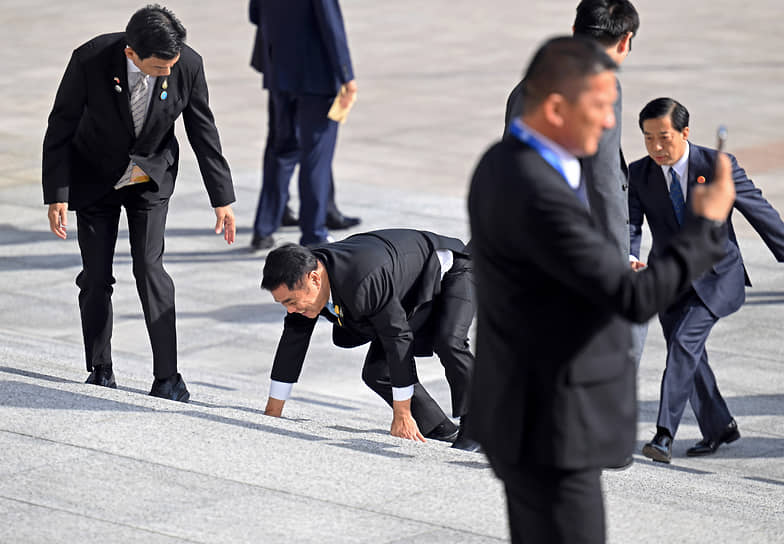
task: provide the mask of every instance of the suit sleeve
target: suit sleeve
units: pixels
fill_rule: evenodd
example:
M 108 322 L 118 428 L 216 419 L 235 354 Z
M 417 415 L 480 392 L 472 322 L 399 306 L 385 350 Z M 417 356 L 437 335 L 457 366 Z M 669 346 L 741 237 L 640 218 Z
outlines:
M 362 307 L 358 308 L 359 314 L 367 316 L 382 346 L 390 369 L 391 385 L 395 387 L 407 387 L 417 382 L 413 356 L 413 345 L 414 335 L 409 325 L 406 313 L 394 291 L 394 286 L 389 272 L 383 267 L 380 273 L 371 275 L 363 281 L 357 293 L 357 300 L 362 301 Z
M 53 107 L 48 119 L 48 125 L 43 144 L 42 163 L 42 178 L 44 203 L 68 202 L 71 173 L 71 144 L 81 119 L 86 102 L 86 77 L 82 66 L 74 51 L 66 69 L 57 91 Z
M 526 231 L 551 233 L 551 236 L 534 236 L 518 237 L 524 242 L 516 244 L 520 251 L 528 255 L 553 278 L 600 306 L 635 322 L 644 322 L 663 309 L 695 279 L 723 256 L 724 251 L 719 228 L 713 226 L 711 222 L 702 218 L 694 218 L 687 223 L 665 252 L 640 273 L 618 264 L 617 251 L 592 225 L 587 211 L 576 202 L 565 202 L 561 192 L 546 192 L 533 198 L 520 214 Z
M 198 67 L 195 74 L 188 104 L 183 111 L 183 119 L 187 135 L 191 146 L 197 159 L 202 177 L 209 196 L 212 207 L 224 206 L 236 201 L 229 166 L 222 153 L 218 131 L 209 104 L 208 90 L 201 59 L 198 56 Z
M 734 206 L 746 219 L 760 236 L 775 257 L 778 262 L 784 262 L 784 223 L 776 209 L 765 199 L 761 192 L 747 176 L 744 169 L 740 167 L 735 157 L 729 154 L 732 165 L 733 178 L 735 182 L 736 198 Z
M 354 79 L 354 75 L 341 11 L 337 0 L 314 0 L 313 6 L 323 44 L 326 50 L 334 72 L 340 82 L 344 84 Z
M 311 319 L 298 314 L 288 314 L 284 320 L 284 329 L 276 351 L 271 373 L 271 380 L 288 383 L 296 383 L 300 375 L 312 334 L 318 317 Z
M 644 214 L 637 187 L 639 179 L 635 177 L 639 172 L 640 168 L 632 168 L 630 171 L 628 198 L 629 220 L 630 254 L 640 260 L 640 253 L 642 234 L 642 227 L 644 218 Z

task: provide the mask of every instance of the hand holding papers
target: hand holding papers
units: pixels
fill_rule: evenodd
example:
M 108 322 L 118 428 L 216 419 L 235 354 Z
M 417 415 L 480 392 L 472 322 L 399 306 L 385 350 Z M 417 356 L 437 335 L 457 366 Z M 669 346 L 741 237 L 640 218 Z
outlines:
M 342 85 L 327 115 L 329 119 L 340 123 L 344 123 L 351 108 L 356 99 L 357 90 L 357 86 L 354 80 Z

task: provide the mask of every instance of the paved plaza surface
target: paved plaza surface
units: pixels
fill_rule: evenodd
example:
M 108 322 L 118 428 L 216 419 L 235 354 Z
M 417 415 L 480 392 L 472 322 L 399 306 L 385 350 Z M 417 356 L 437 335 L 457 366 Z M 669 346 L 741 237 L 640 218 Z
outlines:
M 124 219 L 115 261 L 114 354 L 117 391 L 86 385 L 74 278 L 80 269 L 74 214 L 69 215 L 69 238 L 62 242 L 49 231 L 40 188 L 41 143 L 56 88 L 72 49 L 97 33 L 121 30 L 139 3 L 118 0 L 57 2 L 0 0 L 0 48 L 4 51 L 0 84 L 0 501 L 0 543 L 76 542 L 463 543 L 504 542 L 508 538 L 503 491 L 483 455 L 456 451 L 434 440 L 419 445 L 388 436 L 391 412 L 360 380 L 364 351 L 332 348 L 327 323 L 316 328 L 300 383 L 280 420 L 263 416 L 272 360 L 285 313 L 259 285 L 265 254 L 247 251 L 260 183 L 261 154 L 266 132 L 266 96 L 248 63 L 253 36 L 245 2 L 168 2 L 188 29 L 188 42 L 204 56 L 212 106 L 237 187 L 238 242 L 230 247 L 211 231 L 215 219 L 181 125 L 181 169 L 169 214 L 166 264 L 177 286 L 179 365 L 193 399 L 187 406 L 146 396 L 152 382 L 151 355 L 132 276 Z M 344 213 L 363 217 L 361 228 L 334 235 L 395 226 L 424 228 L 467 239 L 466 194 L 470 174 L 482 151 L 501 135 L 506 96 L 542 38 L 570 32 L 576 1 L 342 0 L 359 91 L 358 100 L 340 134 L 335 164 L 338 202 Z M 741 216 L 734 220 L 752 283 L 744 309 L 718 323 L 707 345 L 719 383 L 743 437 L 709 458 L 687 458 L 684 451 L 701 437 L 689 409 L 676 438 L 672 465 L 654 464 L 637 453 L 631 469 L 604 474 L 609 542 L 784 542 L 784 270 Z M 624 91 L 623 146 L 628 161 L 645 154 L 635 117 L 647 100 L 668 94 L 690 108 L 692 141 L 711 146 L 718 123 L 729 127 L 728 146 L 775 207 L 784 209 L 784 127 L 781 4 L 771 0 L 742 4 L 730 0 L 637 1 L 643 25 L 620 75 Z M 638 448 L 653 436 L 665 349 L 658 324 L 652 321 L 640 370 Z M 449 396 L 437 358 L 418 362 L 421 380 L 445 408 Z M 285 228 L 275 237 L 281 242 L 298 240 L 297 229 Z

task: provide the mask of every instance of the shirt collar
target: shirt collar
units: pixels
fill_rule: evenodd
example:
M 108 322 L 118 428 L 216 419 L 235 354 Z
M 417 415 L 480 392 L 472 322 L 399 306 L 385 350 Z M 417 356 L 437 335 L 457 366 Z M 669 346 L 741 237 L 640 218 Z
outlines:
M 557 155 L 562 167 L 567 183 L 574 189 L 580 186 L 581 168 L 579 160 L 571 153 L 557 143 L 533 129 L 521 120 L 516 120 L 544 146 Z
M 683 156 L 671 166 L 662 165 L 662 170 L 666 180 L 670 180 L 669 174 L 669 170 L 673 168 L 681 180 L 686 180 L 688 173 L 688 163 L 690 147 L 688 141 Z
M 129 74 L 136 73 L 140 73 L 141 71 L 135 64 L 132 60 L 126 57 L 127 69 Z

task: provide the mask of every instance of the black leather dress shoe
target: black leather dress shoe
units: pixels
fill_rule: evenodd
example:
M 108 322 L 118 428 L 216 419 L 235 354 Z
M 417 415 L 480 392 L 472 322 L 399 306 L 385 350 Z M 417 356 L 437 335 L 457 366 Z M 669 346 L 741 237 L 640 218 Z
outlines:
M 634 459 L 631 455 L 617 463 L 610 464 L 604 467 L 605 470 L 622 471 L 627 469 L 631 467 L 634 463 Z
M 178 373 L 166 379 L 161 379 L 155 378 L 149 395 L 165 399 L 182 402 L 188 402 L 190 395 L 180 374 Z
M 467 418 L 465 415 L 461 417 L 461 422 L 458 434 L 456 439 L 451 447 L 455 449 L 471 452 L 481 453 L 482 451 L 481 445 L 470 437 L 470 433 L 466 429 Z
M 340 214 L 335 215 L 328 215 L 326 221 L 326 227 L 330 230 L 341 230 L 350 228 L 358 225 L 361 223 L 361 219 L 357 217 L 351 217 Z
M 298 226 L 299 224 L 298 218 L 294 214 L 291 208 L 287 205 L 285 208 L 281 223 L 282 226 L 290 227 L 291 226 Z
M 85 383 L 111 388 L 116 388 L 116 382 L 111 365 L 94 365 L 93 369 Z
M 740 438 L 740 434 L 735 420 L 733 419 L 728 425 L 717 439 L 710 439 L 704 438 L 691 448 L 687 449 L 687 456 L 693 457 L 707 455 L 715 453 L 718 448 L 721 444 L 734 442 Z
M 665 463 L 670 463 L 672 450 L 672 438 L 668 435 L 661 432 L 657 432 L 652 441 L 644 445 L 642 452 L 645 456 L 655 461 Z
M 251 249 L 255 251 L 269 249 L 274 246 L 274 239 L 271 235 L 262 237 L 254 234 L 251 243 Z
M 424 435 L 426 439 L 430 439 L 448 442 L 454 442 L 458 435 L 459 431 L 459 427 L 452 422 L 449 418 L 445 418 L 441 423 L 428 433 Z

